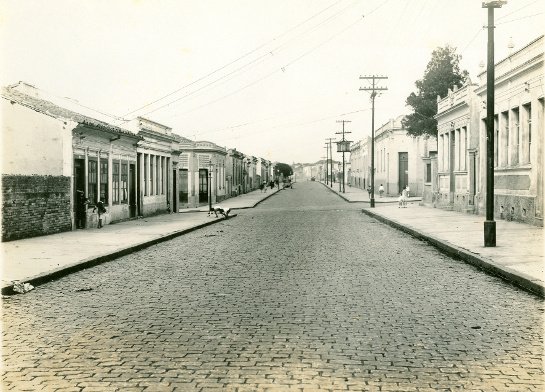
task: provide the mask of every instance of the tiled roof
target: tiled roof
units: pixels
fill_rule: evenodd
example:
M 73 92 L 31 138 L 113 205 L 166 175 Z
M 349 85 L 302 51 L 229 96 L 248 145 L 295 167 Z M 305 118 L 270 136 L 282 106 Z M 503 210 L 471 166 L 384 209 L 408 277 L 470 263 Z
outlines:
M 177 142 L 182 143 L 191 143 L 191 140 L 174 133 L 172 135 L 175 139 Z
M 48 101 L 27 95 L 15 90 L 6 87 L 2 87 L 2 96 L 9 100 L 13 101 L 39 112 L 49 115 L 53 117 L 71 120 L 83 125 L 85 125 L 103 130 L 109 132 L 117 134 L 121 134 L 139 139 L 142 139 L 142 137 L 119 127 L 107 123 L 69 110 L 58 106 Z

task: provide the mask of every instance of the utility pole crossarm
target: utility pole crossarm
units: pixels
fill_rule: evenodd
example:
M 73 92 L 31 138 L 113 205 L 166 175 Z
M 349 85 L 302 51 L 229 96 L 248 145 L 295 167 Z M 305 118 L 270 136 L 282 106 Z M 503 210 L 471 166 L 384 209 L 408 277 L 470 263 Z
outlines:
M 386 87 L 360 87 L 359 91 L 371 91 L 384 90 L 388 90 L 388 88 Z

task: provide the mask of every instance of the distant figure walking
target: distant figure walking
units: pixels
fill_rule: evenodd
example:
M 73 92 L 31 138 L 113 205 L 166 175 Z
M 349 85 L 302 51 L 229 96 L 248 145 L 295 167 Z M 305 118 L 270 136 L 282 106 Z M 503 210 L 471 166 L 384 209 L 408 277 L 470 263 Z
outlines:
M 368 191 L 369 200 L 371 197 L 371 187 L 370 184 L 367 188 L 367 193 Z
M 382 184 L 381 184 L 379 188 L 379 193 L 380 197 L 382 197 L 384 192 L 384 188 Z
M 406 189 L 406 195 L 408 199 L 410 196 L 410 189 L 408 185 L 407 185 L 405 189 Z
M 263 193 L 265 186 L 264 187 L 265 183 L 263 181 L 259 186 L 261 193 Z

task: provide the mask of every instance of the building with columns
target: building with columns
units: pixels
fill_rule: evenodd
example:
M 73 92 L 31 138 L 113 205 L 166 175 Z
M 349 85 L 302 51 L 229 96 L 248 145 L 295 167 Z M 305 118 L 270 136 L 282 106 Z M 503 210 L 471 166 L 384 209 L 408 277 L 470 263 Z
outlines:
M 436 206 L 457 211 L 472 212 L 475 208 L 475 201 L 481 198 L 482 194 L 477 192 L 476 181 L 479 175 L 480 167 L 478 163 L 479 155 L 479 122 L 470 114 L 480 110 L 481 103 L 474 91 L 477 86 L 468 79 L 465 85 L 459 88 L 455 87 L 446 94 L 445 98 L 438 97 L 436 118 L 438 134 L 437 139 L 437 184 L 434 188 L 436 193 L 432 198 Z M 429 200 L 427 187 L 424 200 Z
M 494 133 L 494 216 L 498 219 L 514 220 L 534 225 L 543 226 L 543 216 L 544 202 L 543 198 L 544 162 L 543 148 L 544 144 L 544 53 L 545 39 L 543 35 L 517 50 L 512 52 L 505 58 L 495 64 Z M 472 115 L 477 116 L 475 120 L 478 124 L 479 151 L 478 164 L 480 168 L 476 181 L 477 193 L 482 195 L 476 204 L 477 212 L 484 215 L 486 211 L 486 130 L 486 88 L 487 74 L 486 70 L 478 74 L 479 86 L 474 90 L 481 104 Z
M 228 193 L 227 189 L 228 185 L 227 176 L 227 153 L 226 149 L 211 142 L 203 141 L 192 141 L 183 137 L 180 146 L 181 151 L 179 164 L 180 168 L 179 172 L 180 184 L 179 190 L 180 200 L 180 208 L 186 208 L 195 207 L 209 203 L 210 193 L 212 204 L 220 202 L 226 198 Z
M 231 197 L 237 196 L 242 193 L 243 185 L 243 164 L 244 154 L 236 150 L 236 148 L 232 148 L 227 150 L 226 165 L 227 187 L 227 194 L 231 195 Z
M 174 198 L 173 179 L 173 166 L 172 153 L 178 149 L 178 142 L 172 133 L 171 128 L 142 117 L 138 117 L 124 124 L 125 129 L 142 137 L 137 146 L 137 174 L 138 178 L 137 189 L 137 207 L 139 216 L 148 216 L 165 212 L 172 209 L 171 204 Z
M 143 140 L 142 136 L 65 108 L 44 98 L 45 92 L 23 82 L 2 89 L 2 132 L 3 136 L 2 157 L 2 240 L 12 240 L 83 228 L 97 227 L 98 215 L 92 210 L 99 199 L 103 199 L 107 212 L 102 216 L 103 224 L 137 217 L 137 144 Z M 83 203 L 86 197 L 89 203 Z
M 365 189 L 369 184 L 370 172 L 371 168 L 368 151 L 370 151 L 370 146 L 371 138 L 368 136 L 355 143 L 352 143 L 350 147 L 350 156 L 349 179 L 351 187 L 356 187 L 360 189 Z

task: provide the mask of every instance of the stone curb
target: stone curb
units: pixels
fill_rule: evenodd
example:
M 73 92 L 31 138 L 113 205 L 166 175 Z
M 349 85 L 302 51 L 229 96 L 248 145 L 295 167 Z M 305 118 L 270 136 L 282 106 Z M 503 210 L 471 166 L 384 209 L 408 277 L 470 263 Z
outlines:
M 481 256 L 452 244 L 445 240 L 441 240 L 433 236 L 425 234 L 410 226 L 402 224 L 398 222 L 363 208 L 362 213 L 374 218 L 381 222 L 411 235 L 416 238 L 424 240 L 446 254 L 461 260 L 478 268 L 486 272 L 499 277 L 513 284 L 541 297 L 545 297 L 545 286 L 542 281 L 536 280 L 532 277 L 514 270 L 508 267 L 499 265 L 492 260 Z
M 233 210 L 237 209 L 247 209 L 256 207 L 259 204 L 270 197 L 280 192 L 283 189 L 280 189 L 273 193 L 271 193 L 260 200 L 256 202 L 256 203 L 251 206 L 235 208 L 233 208 Z
M 335 190 L 322 182 L 319 182 L 332 192 L 336 194 L 344 200 L 348 202 L 349 203 L 365 203 L 369 204 L 370 202 L 371 201 L 357 200 L 353 201 L 348 199 L 340 193 Z M 399 202 L 397 200 L 394 200 L 390 201 L 382 201 L 377 203 L 383 204 L 394 203 L 395 203 Z
M 144 242 L 113 251 L 113 252 L 96 257 L 89 258 L 45 272 L 29 278 L 25 279 L 24 283 L 29 283 L 35 287 L 40 285 L 60 278 L 72 273 L 98 265 L 141 250 L 146 248 L 172 239 L 185 234 L 225 220 L 225 219 L 216 219 L 185 229 L 177 231 L 148 240 Z M 12 283 L 1 288 L 2 295 L 10 295 L 15 294 Z M 232 214 L 227 219 L 235 218 L 238 214 Z

